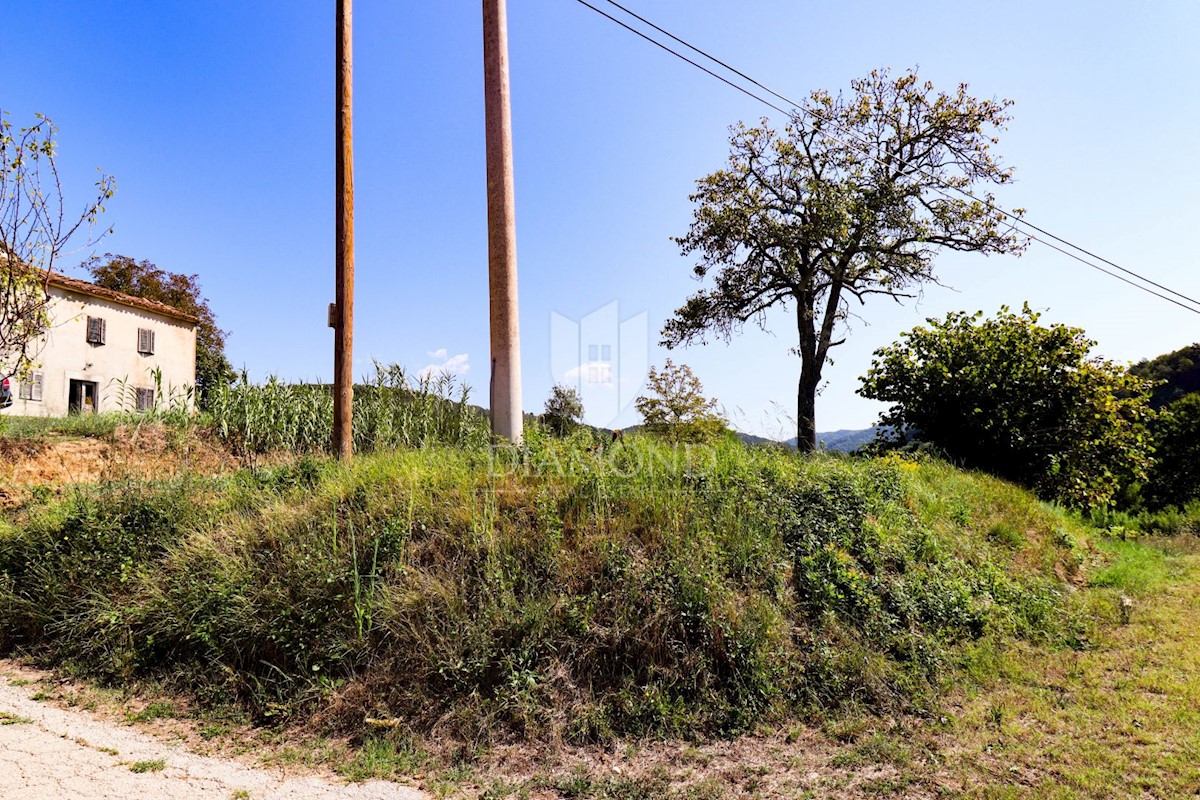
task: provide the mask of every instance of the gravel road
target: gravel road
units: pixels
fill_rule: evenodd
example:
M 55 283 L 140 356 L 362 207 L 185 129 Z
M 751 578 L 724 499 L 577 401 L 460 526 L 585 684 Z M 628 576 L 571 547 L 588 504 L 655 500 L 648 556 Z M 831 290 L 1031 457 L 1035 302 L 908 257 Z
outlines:
M 13 684 L 14 672 L 0 661 L 0 800 L 148 800 L 160 798 L 175 800 L 235 800 L 246 797 L 255 800 L 426 800 L 427 796 L 416 789 L 379 781 L 350 785 L 312 777 L 287 777 L 281 770 L 256 768 L 231 760 L 195 755 L 130 728 L 100 719 L 83 711 L 58 709 L 32 699 L 36 686 Z

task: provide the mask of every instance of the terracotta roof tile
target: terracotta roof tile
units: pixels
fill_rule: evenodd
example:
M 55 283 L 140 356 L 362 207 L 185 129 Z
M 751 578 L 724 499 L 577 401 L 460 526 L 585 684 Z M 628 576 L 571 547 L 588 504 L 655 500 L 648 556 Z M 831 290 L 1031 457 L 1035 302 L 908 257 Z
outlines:
M 55 272 L 49 275 L 49 285 L 78 293 L 145 310 L 194 324 L 200 322 L 196 316 L 186 313 L 166 304 L 157 301 L 141 298 L 103 287 Z

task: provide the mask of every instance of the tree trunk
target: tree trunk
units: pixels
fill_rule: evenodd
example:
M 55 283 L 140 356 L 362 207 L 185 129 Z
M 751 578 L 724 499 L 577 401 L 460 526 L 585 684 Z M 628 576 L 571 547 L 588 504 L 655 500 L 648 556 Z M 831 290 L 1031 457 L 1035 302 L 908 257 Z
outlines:
M 814 322 L 813 307 L 815 299 L 810 293 L 801 292 L 796 294 L 797 304 L 797 328 L 799 344 L 797 351 L 801 360 L 801 370 L 797 398 L 797 448 L 800 453 L 809 453 L 816 449 L 815 401 L 823 361 L 819 355 L 819 342 Z
M 806 360 L 802 365 L 801 376 L 798 384 L 797 405 L 797 448 L 800 453 L 809 453 L 815 451 L 817 447 L 817 436 L 815 410 L 816 395 L 820 379 L 819 371 Z

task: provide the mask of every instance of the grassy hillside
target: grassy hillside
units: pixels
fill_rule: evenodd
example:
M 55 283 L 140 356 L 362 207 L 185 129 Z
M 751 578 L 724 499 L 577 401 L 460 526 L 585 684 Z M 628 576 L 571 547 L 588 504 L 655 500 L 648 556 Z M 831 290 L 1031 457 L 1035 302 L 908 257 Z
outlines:
M 495 735 L 587 742 L 622 736 L 731 734 L 767 722 L 845 707 L 892 709 L 927 707 L 986 643 L 1022 638 L 1070 641 L 1073 635 L 1064 594 L 1080 562 L 1085 533 L 1073 521 L 1009 485 L 933 463 L 817 456 L 808 458 L 726 442 L 713 447 L 670 448 L 636 436 L 600 455 L 577 443 L 535 438 L 524 451 L 418 449 L 361 458 L 348 468 L 318 460 L 215 477 L 80 486 L 60 498 L 42 492 L 8 514 L 0 535 L 0 647 L 105 680 L 157 677 L 202 697 L 232 697 L 262 719 L 304 718 L 313 713 L 334 729 L 361 730 L 365 716 L 400 720 L 404 731 L 477 741 Z

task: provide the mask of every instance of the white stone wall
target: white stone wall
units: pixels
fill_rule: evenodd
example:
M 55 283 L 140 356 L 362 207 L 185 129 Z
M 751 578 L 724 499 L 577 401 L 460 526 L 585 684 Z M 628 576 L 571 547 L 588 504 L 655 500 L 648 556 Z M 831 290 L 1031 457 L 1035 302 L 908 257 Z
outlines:
M 61 417 L 68 415 L 70 380 L 75 379 L 96 383 L 98 392 L 97 412 L 132 411 L 136 393 L 123 387 L 156 389 L 152 372 L 156 367 L 162 370 L 162 395 L 173 389 L 182 395 L 184 388 L 195 386 L 195 324 L 151 311 L 51 286 L 50 325 L 36 362 L 43 376 L 42 401 L 20 399 L 20 383 L 14 378 L 11 383 L 13 405 L 2 413 L 10 415 Z M 97 345 L 87 342 L 87 320 L 89 316 L 106 319 L 106 344 Z M 155 331 L 154 353 L 149 355 L 138 353 L 138 331 L 141 327 Z M 160 403 L 167 401 L 165 396 L 155 396 Z

